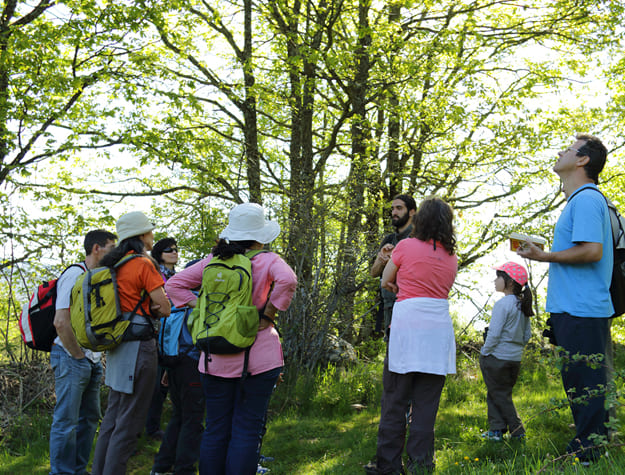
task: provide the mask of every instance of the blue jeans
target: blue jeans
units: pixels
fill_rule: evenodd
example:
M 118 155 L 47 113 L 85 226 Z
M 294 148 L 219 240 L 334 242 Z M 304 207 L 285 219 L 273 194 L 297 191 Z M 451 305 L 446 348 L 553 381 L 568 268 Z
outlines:
M 86 469 L 94 437 L 100 417 L 100 384 L 103 370 L 100 363 L 94 364 L 86 358 L 78 360 L 68 354 L 59 345 L 54 345 L 51 351 L 50 362 L 54 371 L 55 379 L 56 404 L 50 434 L 50 475 L 67 474 L 87 474 Z
M 206 405 L 206 428 L 201 440 L 199 475 L 254 475 L 256 472 L 266 413 L 273 388 L 282 369 L 281 367 L 263 373 L 247 377 L 241 385 L 241 378 L 221 378 L 202 373 L 202 383 Z

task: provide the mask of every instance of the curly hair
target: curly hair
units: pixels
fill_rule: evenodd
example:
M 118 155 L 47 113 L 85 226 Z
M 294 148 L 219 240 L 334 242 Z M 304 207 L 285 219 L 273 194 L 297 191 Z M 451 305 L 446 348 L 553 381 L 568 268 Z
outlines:
M 423 241 L 427 241 L 432 240 L 441 244 L 450 255 L 454 255 L 456 248 L 456 241 L 453 223 L 453 211 L 450 205 L 441 199 L 435 196 L 424 199 L 421 203 L 418 210 L 413 217 L 413 228 L 411 236 Z

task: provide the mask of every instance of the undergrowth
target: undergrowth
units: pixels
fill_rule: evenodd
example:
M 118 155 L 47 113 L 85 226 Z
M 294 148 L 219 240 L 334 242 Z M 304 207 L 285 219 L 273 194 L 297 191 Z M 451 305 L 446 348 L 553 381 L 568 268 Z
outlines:
M 478 355 L 471 344 L 462 344 L 458 355 L 457 374 L 447 377 L 436 424 L 436 443 L 437 473 L 462 474 L 493 474 L 578 473 L 582 468 L 576 458 L 564 455 L 566 444 L 575 433 L 558 370 L 558 360 L 552 352 L 539 347 L 529 347 L 525 353 L 520 376 L 514 395 L 515 403 L 527 430 L 527 439 L 523 442 L 504 441 L 497 443 L 483 441 L 479 434 L 487 429 L 486 392 L 477 361 Z M 349 475 L 363 473 L 362 466 L 375 455 L 382 386 L 382 353 L 369 349 L 364 362 L 348 368 L 330 367 L 312 372 L 290 370 L 285 373 L 285 382 L 278 386 L 271 401 L 266 433 L 260 453 L 275 459 L 263 464 L 271 470 L 270 475 L 292 474 L 339 474 Z M 51 419 L 51 402 L 44 398 L 3 429 L 0 445 L 0 473 L 47 473 L 49 469 L 48 456 L 48 436 Z M 619 473 L 625 465 L 625 455 L 617 441 L 602 447 L 603 457 L 593 466 L 583 469 L 585 473 Z M 158 443 L 140 438 L 136 455 L 130 459 L 128 474 L 149 474 Z M 618 434 L 623 431 L 619 421 L 623 421 L 622 398 L 624 372 L 616 371 L 616 386 L 609 397 L 617 407 L 617 418 L 613 427 Z M 624 368 L 625 351 L 622 345 L 617 345 L 615 368 Z

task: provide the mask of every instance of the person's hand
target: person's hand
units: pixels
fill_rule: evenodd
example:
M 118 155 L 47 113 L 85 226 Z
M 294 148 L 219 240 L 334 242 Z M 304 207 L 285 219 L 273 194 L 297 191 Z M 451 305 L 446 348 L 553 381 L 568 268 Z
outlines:
M 522 257 L 528 259 L 542 261 L 547 261 L 546 257 L 547 253 L 543 251 L 537 246 L 533 243 L 529 241 L 525 241 L 517 250 L 517 254 Z
M 393 250 L 395 246 L 393 244 L 387 243 L 382 247 L 378 253 L 377 257 L 384 262 L 388 262 L 391 256 Z
M 259 322 L 258 332 L 265 329 L 274 324 L 265 318 L 261 318 Z
M 168 371 L 163 371 L 163 374 L 161 380 L 161 385 L 165 387 L 167 387 L 169 386 L 168 377 Z
M 396 294 L 398 291 L 398 287 L 395 282 L 389 282 L 383 287 L 387 290 Z

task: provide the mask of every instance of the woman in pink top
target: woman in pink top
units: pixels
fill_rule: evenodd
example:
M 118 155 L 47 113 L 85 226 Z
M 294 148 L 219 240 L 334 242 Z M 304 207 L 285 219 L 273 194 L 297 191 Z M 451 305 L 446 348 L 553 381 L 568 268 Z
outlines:
M 441 199 L 433 197 L 423 201 L 413 219 L 413 230 L 410 238 L 400 241 L 394 249 L 392 255 L 383 272 L 381 286 L 398 294 L 393 310 L 387 356 L 384 363 L 383 380 L 383 392 L 377 444 L 377 459 L 365 466 L 366 474 L 403 473 L 402 456 L 406 433 L 406 414 L 411 407 L 410 429 L 405 448 L 410 462 L 408 473 L 417 473 L 434 471 L 434 424 L 446 375 L 455 373 L 455 343 L 452 323 L 449 313 L 447 297 L 457 274 L 456 243 L 453 226 L 453 213 L 451 207 Z
M 260 445 L 266 412 L 272 391 L 284 365 L 281 345 L 277 331 L 269 320 L 261 319 L 256 339 L 249 352 L 248 376 L 242 381 L 245 353 L 200 356 L 199 365 L 206 404 L 206 428 L 201 441 L 199 474 L 230 475 L 252 475 L 256 473 Z M 280 226 L 275 222 L 264 219 L 264 208 L 256 204 L 246 203 L 235 207 L 230 211 L 228 227 L 220 234 L 220 240 L 208 257 L 171 277 L 166 284 L 166 290 L 170 298 L 177 307 L 196 306 L 197 300 L 191 290 L 201 285 L 203 271 L 214 255 L 222 259 L 251 250 L 262 249 L 264 244 L 272 242 L 280 233 Z M 252 303 L 260 310 L 264 309 L 264 315 L 273 320 L 279 310 L 286 310 L 289 306 L 297 284 L 296 276 L 290 266 L 275 253 L 265 252 L 252 257 Z

